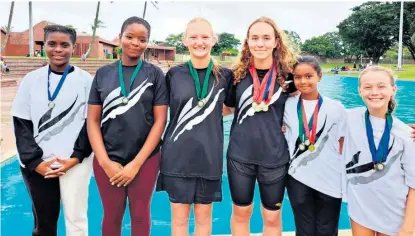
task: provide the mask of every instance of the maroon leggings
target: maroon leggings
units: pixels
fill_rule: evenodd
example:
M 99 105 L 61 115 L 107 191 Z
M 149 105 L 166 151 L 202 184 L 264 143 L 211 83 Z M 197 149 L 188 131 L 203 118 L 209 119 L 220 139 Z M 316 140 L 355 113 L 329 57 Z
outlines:
M 160 152 L 145 161 L 138 173 L 131 183 L 126 187 L 119 187 L 111 185 L 108 177 L 95 158 L 93 165 L 94 173 L 100 194 L 104 210 L 104 215 L 102 225 L 102 236 L 120 236 L 121 234 L 122 221 L 125 210 L 127 197 L 128 198 L 131 221 L 131 235 L 134 236 L 138 235 L 143 236 L 150 235 L 150 206 L 152 195 L 159 170 L 160 158 Z

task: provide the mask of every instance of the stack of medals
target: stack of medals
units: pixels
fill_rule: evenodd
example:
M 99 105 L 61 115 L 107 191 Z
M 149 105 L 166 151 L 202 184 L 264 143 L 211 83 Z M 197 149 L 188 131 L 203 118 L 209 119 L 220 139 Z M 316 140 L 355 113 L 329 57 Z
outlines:
M 261 83 L 257 74 L 256 69 L 253 63 L 250 65 L 249 70 L 253 80 L 253 100 L 252 107 L 247 111 L 248 116 L 253 116 L 257 112 L 267 112 L 269 109 L 269 104 L 271 100 L 274 93 L 275 83 L 278 72 L 274 61 L 269 71 L 265 75 Z
M 197 107 L 201 108 L 205 106 L 207 102 L 207 99 L 206 99 L 209 83 L 210 76 L 213 68 L 213 61 L 211 58 L 205 75 L 205 77 L 203 82 L 203 86 L 201 89 L 201 86 L 199 78 L 197 71 L 193 66 L 191 60 L 188 61 L 189 70 L 191 75 L 194 80 L 197 98 L 198 100 Z
M 370 121 L 369 114 L 368 110 L 367 109 L 365 116 L 365 121 L 366 131 L 368 142 L 372 157 L 372 160 L 374 164 L 374 169 L 377 171 L 383 171 L 385 167 L 385 163 L 387 159 L 389 146 L 390 134 L 391 128 L 392 130 L 393 119 L 390 113 L 386 113 L 386 118 L 384 130 L 380 141 L 377 150 L 374 141 L 373 129 Z
M 122 99 L 122 103 L 125 105 L 127 105 L 129 101 L 129 93 L 131 92 L 131 88 L 140 69 L 143 63 L 144 62 L 140 59 L 130 79 L 130 84 L 128 88 L 128 91 L 126 90 L 125 85 L 123 74 L 122 66 L 122 62 L 120 59 L 119 64 L 119 79 L 121 91 L 123 97 Z
M 300 95 L 297 105 L 297 111 L 299 123 L 299 137 L 302 143 L 299 146 L 300 151 L 304 151 L 307 147 L 309 152 L 314 152 L 316 148 L 315 146 L 316 138 L 316 132 L 318 121 L 318 117 L 319 111 L 323 101 L 322 97 L 319 95 L 318 101 L 316 105 L 313 113 L 310 119 L 311 123 L 308 120 L 306 116 L 305 108 L 304 107 L 303 100 Z
M 55 107 L 55 103 L 54 101 L 59 93 L 67 76 L 69 72 L 69 70 L 73 67 L 70 65 L 68 65 L 65 70 L 54 92 L 53 91 L 53 95 L 51 95 L 50 90 L 50 75 L 52 71 L 51 70 L 50 66 L 49 65 L 48 72 L 48 78 L 47 82 L 48 90 L 48 106 L 51 110 L 52 109 Z

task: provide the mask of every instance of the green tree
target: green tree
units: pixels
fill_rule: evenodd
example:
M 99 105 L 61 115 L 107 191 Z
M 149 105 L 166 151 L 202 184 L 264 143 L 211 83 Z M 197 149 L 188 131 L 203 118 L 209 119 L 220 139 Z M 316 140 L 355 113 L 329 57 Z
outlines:
M 184 45 L 182 41 L 183 33 L 179 33 L 181 34 L 170 34 L 165 40 L 167 46 L 176 47 L 176 53 L 178 54 L 182 54 L 187 52 L 188 50 L 186 46 Z
M 295 53 L 299 54 L 301 51 L 301 46 L 302 44 L 301 39 L 298 33 L 294 31 L 284 30 L 285 33 L 287 37 L 288 45 Z
M 212 49 L 212 54 L 215 55 L 219 55 L 226 49 L 237 48 L 238 45 L 240 45 L 240 40 L 236 38 L 234 34 L 223 32 L 218 35 L 218 42 L 216 43 Z
M 343 41 L 338 32 L 327 32 L 329 33 L 325 33 L 322 37 L 326 38 L 333 46 L 334 48 L 331 50 L 327 51 L 327 55 L 325 55 L 329 58 L 340 58 L 344 56 L 344 50 Z
M 374 61 L 374 63 L 378 63 L 380 57 L 395 44 L 399 37 L 399 21 L 400 3 L 380 2 L 366 2 L 352 9 L 352 14 L 338 25 L 339 33 L 344 41 L 351 45 L 355 48 L 362 51 Z M 407 46 L 413 58 L 415 59 L 415 47 L 410 38 L 415 31 L 415 3 L 411 2 L 405 2 L 404 17 L 403 45 Z
M 319 37 L 314 37 L 305 41 L 301 48 L 302 51 L 305 52 L 315 55 L 327 57 L 332 54 L 330 53 L 335 50 L 335 48 L 328 38 L 321 36 L 317 36 Z
M 226 56 L 237 56 L 239 52 L 238 49 L 232 48 L 225 48 L 221 53 L 221 55 Z

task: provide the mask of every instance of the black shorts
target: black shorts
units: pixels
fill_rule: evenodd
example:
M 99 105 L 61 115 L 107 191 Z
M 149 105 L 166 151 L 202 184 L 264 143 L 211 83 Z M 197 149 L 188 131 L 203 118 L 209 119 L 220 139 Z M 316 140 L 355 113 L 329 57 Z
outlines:
M 193 178 L 168 176 L 160 174 L 157 181 L 156 191 L 166 191 L 169 197 L 170 202 L 174 203 L 189 204 L 209 204 L 215 202 L 222 202 L 222 183 L 221 179 L 215 180 L 210 180 L 202 178 L 196 177 Z
M 227 160 L 227 169 L 231 195 L 234 204 L 238 206 L 247 206 L 251 205 L 253 200 L 256 180 L 258 183 L 260 192 L 261 202 L 265 209 L 275 211 L 281 208 L 284 196 L 288 168 L 288 164 L 274 168 L 268 168 L 253 164 L 245 164 L 229 158 Z

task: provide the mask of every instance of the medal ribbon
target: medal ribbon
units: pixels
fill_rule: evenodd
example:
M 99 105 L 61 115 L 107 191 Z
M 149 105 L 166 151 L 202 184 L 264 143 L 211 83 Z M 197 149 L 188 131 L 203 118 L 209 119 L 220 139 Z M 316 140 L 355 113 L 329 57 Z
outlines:
M 311 123 L 309 123 L 306 114 L 302 98 L 300 97 L 298 102 L 297 105 L 297 111 L 299 122 L 299 136 L 301 141 L 305 143 L 304 136 L 308 137 L 306 138 L 310 141 L 310 145 L 315 143 L 316 135 L 317 124 L 319 111 L 321 107 L 323 100 L 321 96 L 319 95 L 318 101 L 316 105 L 313 113 L 310 119 Z M 311 129 L 311 133 L 310 135 L 310 131 Z
M 369 118 L 369 114 L 368 109 L 365 114 L 365 124 L 367 137 L 371 154 L 372 154 L 372 159 L 375 164 L 378 163 L 382 163 L 386 161 L 388 153 L 390 134 L 392 127 L 393 120 L 391 114 L 388 112 L 386 115 L 385 127 L 380 141 L 377 150 L 376 148 L 374 140 L 373 129 Z
M 121 92 L 124 97 L 128 97 L 129 93 L 131 92 L 131 88 L 139 71 L 140 70 L 143 63 L 144 62 L 140 59 L 130 79 L 130 84 L 127 92 L 124 81 L 122 66 L 122 62 L 120 59 L 119 64 L 119 79 L 121 90 Z
M 194 80 L 195 83 L 196 93 L 198 100 L 200 100 L 204 99 L 207 95 L 209 80 L 213 67 L 213 61 L 211 58 L 205 75 L 205 77 L 203 82 L 203 86 L 201 89 L 201 86 L 199 78 L 197 71 L 193 66 L 191 60 L 188 61 L 188 64 L 191 75 Z
M 51 95 L 50 90 L 50 75 L 52 71 L 51 70 L 50 66 L 49 65 L 48 72 L 48 84 L 47 82 L 48 90 L 48 99 L 50 102 L 55 100 L 60 91 L 67 76 L 69 72 L 69 70 L 73 67 L 70 65 L 68 65 L 65 70 L 54 92 L 53 91 L 53 95 Z
M 253 79 L 253 101 L 258 104 L 260 104 L 263 100 L 265 104 L 269 104 L 271 100 L 274 93 L 275 84 L 277 73 L 278 75 L 278 70 L 274 62 L 273 63 L 270 69 L 266 74 L 261 83 L 260 81 L 257 74 L 256 69 L 253 63 L 252 62 L 249 68 L 249 71 Z

